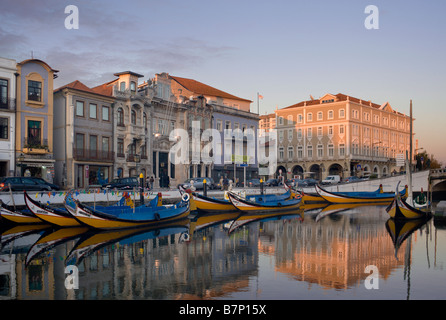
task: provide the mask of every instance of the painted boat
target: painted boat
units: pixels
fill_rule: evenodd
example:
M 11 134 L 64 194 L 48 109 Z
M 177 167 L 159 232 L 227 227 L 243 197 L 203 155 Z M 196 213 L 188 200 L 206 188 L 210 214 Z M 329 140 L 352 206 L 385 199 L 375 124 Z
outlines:
M 228 195 L 230 200 L 235 207 L 242 212 L 248 212 L 252 211 L 267 212 L 281 212 L 295 210 L 299 208 L 303 204 L 302 197 L 298 195 L 294 198 L 285 200 L 273 200 L 269 201 L 259 202 L 250 201 L 239 196 L 229 191 Z
M 192 235 L 204 229 L 221 224 L 231 221 L 238 218 L 241 214 L 239 210 L 233 211 L 226 211 L 211 213 L 207 213 L 199 214 L 191 219 L 190 226 L 190 234 Z
M 43 221 L 36 216 L 30 211 L 25 209 L 26 210 L 10 210 L 4 203 L 0 201 L 1 205 L 1 211 L 0 213 L 2 218 L 4 218 L 15 223 L 24 224 L 29 224 L 42 223 L 45 221 Z
M 82 225 L 76 220 L 72 216 L 65 207 L 58 208 L 43 204 L 31 198 L 25 190 L 24 195 L 25 203 L 30 212 L 37 217 L 43 221 L 59 226 L 64 227 L 74 227 Z
M 237 211 L 237 209 L 230 200 L 213 198 L 214 197 L 209 197 L 196 193 L 192 193 L 193 200 L 195 204 L 197 212 L 207 212 L 211 213 L 225 211 Z M 296 193 L 290 189 L 282 194 L 264 194 L 246 195 L 245 198 L 250 201 L 255 202 L 261 203 L 271 201 L 279 201 L 289 199 L 296 196 Z M 180 192 L 183 192 L 180 188 Z
M 318 194 L 322 197 L 329 202 L 334 203 L 379 203 L 392 202 L 394 195 L 393 193 L 385 193 L 381 192 L 381 187 L 377 191 L 367 192 L 360 192 L 362 191 L 354 192 L 330 192 L 322 188 L 318 185 L 316 185 L 315 188 Z M 398 193 L 401 195 L 406 193 L 407 188 Z
M 94 228 L 101 229 L 113 229 L 138 227 L 148 225 L 158 226 L 187 217 L 190 211 L 190 207 L 189 194 L 183 196 L 182 200 L 178 204 L 170 206 L 149 207 L 141 206 L 134 208 L 118 208 L 113 212 L 104 212 L 97 209 L 96 210 L 83 204 L 77 200 L 74 200 L 76 204 L 76 211 L 73 217 L 80 222 Z
M 43 204 L 33 199 L 24 191 L 25 203 L 31 212 L 40 219 L 44 221 L 60 227 L 77 227 L 83 225 L 74 218 L 72 213 L 75 213 L 76 207 L 75 203 L 72 197 L 72 193 L 68 192 L 64 200 L 64 207 L 58 208 Z M 126 197 L 124 196 L 116 205 L 108 206 L 96 206 L 97 209 L 106 212 L 114 213 L 117 208 L 127 209 L 131 206 L 126 205 Z M 156 206 L 160 205 L 161 198 L 160 198 L 159 194 L 149 202 L 148 206 Z
M 389 214 L 391 218 L 396 219 L 406 219 L 410 220 L 415 219 L 428 219 L 432 214 L 428 211 L 423 211 L 413 207 L 407 203 L 403 198 L 402 200 L 401 193 L 396 192 L 390 204 L 386 209 L 387 213 Z M 398 185 L 397 188 L 398 190 Z
M 295 192 L 301 195 L 305 204 L 310 203 L 327 203 L 327 201 L 316 192 L 307 192 L 295 190 Z

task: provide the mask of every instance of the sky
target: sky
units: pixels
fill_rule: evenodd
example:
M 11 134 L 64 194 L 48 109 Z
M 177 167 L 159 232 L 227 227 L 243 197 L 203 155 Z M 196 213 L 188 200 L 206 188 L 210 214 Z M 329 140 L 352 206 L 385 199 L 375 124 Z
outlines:
M 77 79 L 91 87 L 114 79 L 113 73 L 129 70 L 142 74 L 146 80 L 161 72 L 196 80 L 243 98 L 253 100 L 251 111 L 257 113 L 257 92 L 264 97 L 259 104 L 260 113 L 265 114 L 314 97 L 319 98 L 328 93 L 341 93 L 379 104 L 389 102 L 393 109 L 408 115 L 413 100 L 414 132 L 419 146 L 446 165 L 446 108 L 442 93 L 446 91 L 446 20 L 444 16 L 446 5 L 444 0 L 421 1 L 417 0 L 277 0 L 273 1 L 257 0 L 182 0 L 130 0 L 126 1 L 86 0 L 0 0 L 0 56 L 21 61 L 33 57 L 44 61 L 59 72 L 55 84 L 55 89 Z M 378 29 L 367 29 L 364 22 L 372 13 L 364 11 L 369 4 L 377 7 Z M 78 29 L 67 29 L 64 21 L 73 22 L 71 12 L 64 9 L 72 4 L 78 8 Z

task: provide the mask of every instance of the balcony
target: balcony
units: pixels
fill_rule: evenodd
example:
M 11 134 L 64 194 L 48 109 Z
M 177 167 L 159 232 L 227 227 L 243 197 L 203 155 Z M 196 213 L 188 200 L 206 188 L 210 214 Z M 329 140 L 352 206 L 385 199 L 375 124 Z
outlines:
M 103 162 L 113 162 L 114 160 L 114 152 L 110 151 L 93 150 L 80 148 L 74 148 L 73 151 L 73 156 L 74 160 L 82 161 Z
M 16 99 L 8 98 L 4 97 L 0 97 L 0 111 L 15 111 L 16 109 Z
M 45 154 L 49 152 L 48 141 L 47 139 L 43 139 L 32 137 L 27 137 L 25 138 L 24 139 L 23 148 L 23 152 L 26 154 Z

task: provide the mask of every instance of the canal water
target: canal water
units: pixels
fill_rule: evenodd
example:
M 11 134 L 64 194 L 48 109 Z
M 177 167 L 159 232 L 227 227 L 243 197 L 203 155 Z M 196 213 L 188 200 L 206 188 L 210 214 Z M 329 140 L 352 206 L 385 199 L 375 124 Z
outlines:
M 384 206 L 328 206 L 314 205 L 288 215 L 253 215 L 240 217 L 237 213 L 194 217 L 157 229 L 136 229 L 95 233 L 85 228 L 55 229 L 49 226 L 21 226 L 1 225 L 0 279 L 0 300 L 35 300 L 179 300 L 183 299 L 232 300 L 373 299 L 387 300 L 446 299 L 446 227 L 433 219 L 426 222 L 411 222 L 396 224 L 389 219 Z

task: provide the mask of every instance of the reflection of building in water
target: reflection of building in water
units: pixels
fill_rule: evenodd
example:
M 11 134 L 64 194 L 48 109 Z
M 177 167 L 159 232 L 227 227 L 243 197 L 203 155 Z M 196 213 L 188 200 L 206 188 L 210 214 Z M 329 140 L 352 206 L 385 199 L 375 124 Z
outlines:
M 287 274 L 297 280 L 319 285 L 326 288 L 347 289 L 365 279 L 371 273 L 364 273 L 365 267 L 369 265 L 377 265 L 381 279 L 387 279 L 394 268 L 404 263 L 404 255 L 406 243 L 404 243 L 398 252 L 398 262 L 395 258 L 395 250 L 391 239 L 385 228 L 387 217 L 381 216 L 377 213 L 364 215 L 358 213 L 353 216 L 345 215 L 335 215 L 326 217 L 318 222 L 315 222 L 314 217 L 305 217 L 305 222 L 290 221 L 286 224 L 277 223 L 267 225 L 259 243 L 259 251 L 269 254 L 274 254 L 276 259 L 276 271 Z
M 79 289 L 69 291 L 65 287 L 65 260 L 76 243 L 74 240 L 66 242 L 38 255 L 25 267 L 25 254 L 40 235 L 35 236 L 25 249 L 21 249 L 16 255 L 12 255 L 9 263 L 1 268 L 2 287 L 5 287 L 5 298 L 26 300 L 33 299 L 83 299 L 87 300 L 118 299 L 168 299 L 209 298 L 221 296 L 249 287 L 249 276 L 257 274 L 258 254 L 257 247 L 258 237 L 257 224 L 253 226 L 241 229 L 229 236 L 222 227 L 209 228 L 193 235 L 191 242 L 180 242 L 181 233 L 172 234 L 151 239 L 134 242 L 125 240 L 99 248 L 77 264 L 79 272 Z

